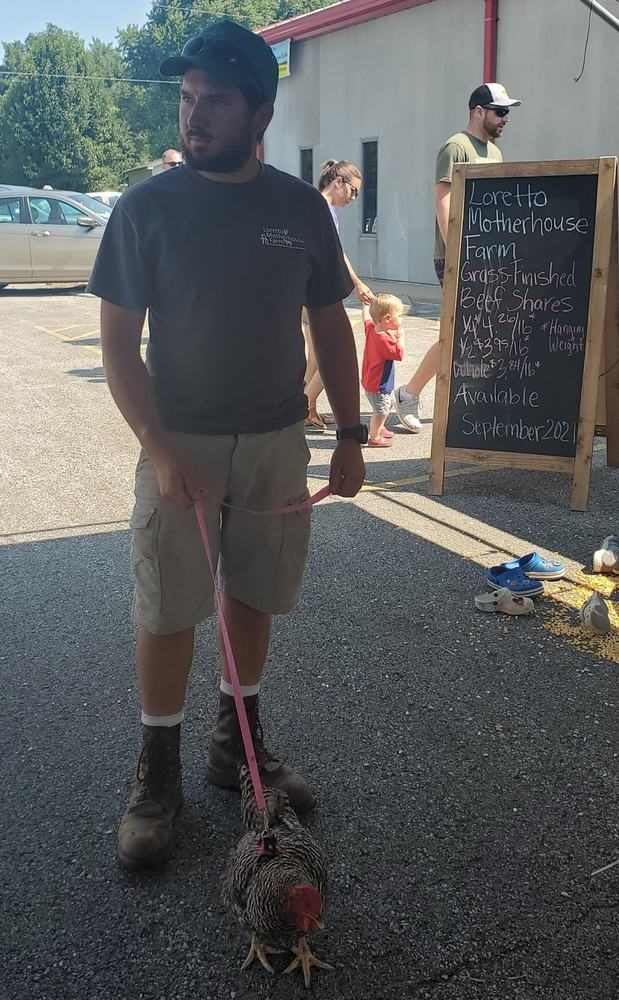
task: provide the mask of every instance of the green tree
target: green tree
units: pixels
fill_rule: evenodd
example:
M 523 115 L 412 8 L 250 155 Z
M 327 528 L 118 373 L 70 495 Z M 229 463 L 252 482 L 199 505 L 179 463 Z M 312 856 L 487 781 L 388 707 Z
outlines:
M 124 76 L 124 67 L 121 55 L 117 47 L 112 44 L 94 38 L 90 44 L 87 54 L 91 74 L 109 78 L 119 78 Z M 111 88 L 116 88 L 120 84 L 113 84 Z
M 115 101 L 112 86 L 94 77 L 107 75 L 120 67 L 118 57 L 100 42 L 95 42 L 90 53 L 79 36 L 49 24 L 44 32 L 29 35 L 25 42 L 8 43 L 5 48 L 5 68 L 14 72 L 0 102 L 0 171 L 5 182 L 38 185 L 49 183 L 54 187 L 86 190 L 117 185 L 128 167 L 135 163 L 136 143 Z
M 138 79 L 160 80 L 159 66 L 166 56 L 179 52 L 188 38 L 198 33 L 215 20 L 228 17 L 252 29 L 258 29 L 270 24 L 326 5 L 324 0 L 207 0 L 170 0 L 165 6 L 157 4 L 153 6 L 143 27 L 132 25 L 119 32 L 118 38 L 127 76 Z M 135 85 L 122 106 L 133 134 L 139 135 L 146 144 L 152 157 L 159 156 L 164 148 L 177 143 L 178 87 L 167 82 L 141 87 Z

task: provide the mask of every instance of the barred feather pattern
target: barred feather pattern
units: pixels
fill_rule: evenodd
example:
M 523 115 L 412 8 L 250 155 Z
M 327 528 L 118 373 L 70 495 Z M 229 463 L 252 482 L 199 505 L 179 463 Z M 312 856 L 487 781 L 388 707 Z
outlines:
M 285 793 L 271 788 L 265 788 L 268 818 L 268 832 L 275 837 L 276 851 L 274 857 L 259 857 L 258 850 L 265 820 L 257 807 L 248 770 L 244 765 L 241 770 L 241 810 L 244 824 L 247 831 L 230 855 L 223 881 L 223 901 L 241 923 L 264 943 L 277 947 L 292 948 L 300 936 L 287 912 L 287 892 L 292 885 L 310 884 L 319 891 L 323 904 L 323 915 L 326 903 L 327 885 L 326 863 L 320 847 L 309 832 L 300 822 Z

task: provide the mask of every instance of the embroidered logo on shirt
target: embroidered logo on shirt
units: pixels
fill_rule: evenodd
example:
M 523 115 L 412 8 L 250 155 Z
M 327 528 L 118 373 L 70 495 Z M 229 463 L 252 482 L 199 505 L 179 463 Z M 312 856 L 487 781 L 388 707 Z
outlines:
M 305 242 L 299 237 L 295 236 L 290 233 L 289 229 L 281 227 L 264 226 L 260 238 L 262 246 L 277 247 L 301 251 L 305 250 Z

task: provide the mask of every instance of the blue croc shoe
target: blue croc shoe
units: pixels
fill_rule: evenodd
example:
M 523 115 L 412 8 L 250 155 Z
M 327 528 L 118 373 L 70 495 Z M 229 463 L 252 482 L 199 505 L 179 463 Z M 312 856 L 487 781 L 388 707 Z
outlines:
M 506 569 L 511 570 L 520 569 L 522 573 L 530 579 L 539 580 L 556 580 L 562 578 L 566 572 L 566 567 L 561 563 L 551 561 L 544 558 L 536 552 L 524 556 L 517 560 L 509 561 L 501 565 Z
M 493 588 L 507 587 L 513 594 L 530 597 L 542 594 L 544 590 L 543 583 L 529 579 L 515 563 L 516 568 L 509 568 L 504 564 L 492 567 L 488 570 L 486 579 L 489 586 Z

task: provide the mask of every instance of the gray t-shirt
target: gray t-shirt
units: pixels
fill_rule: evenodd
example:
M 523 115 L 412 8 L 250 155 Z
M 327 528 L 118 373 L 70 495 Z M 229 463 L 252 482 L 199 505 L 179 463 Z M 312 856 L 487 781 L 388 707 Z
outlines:
M 117 203 L 108 221 L 88 289 L 107 301 L 130 310 L 148 310 L 150 337 L 147 358 L 160 417 L 166 429 L 191 433 L 260 433 L 283 428 L 303 419 L 306 413 L 303 379 L 305 368 L 304 340 L 301 331 L 301 306 L 320 307 L 340 302 L 353 288 L 325 197 L 309 185 L 270 166 L 263 166 L 256 180 L 242 184 L 212 182 L 187 166 L 167 171 L 129 189 Z

